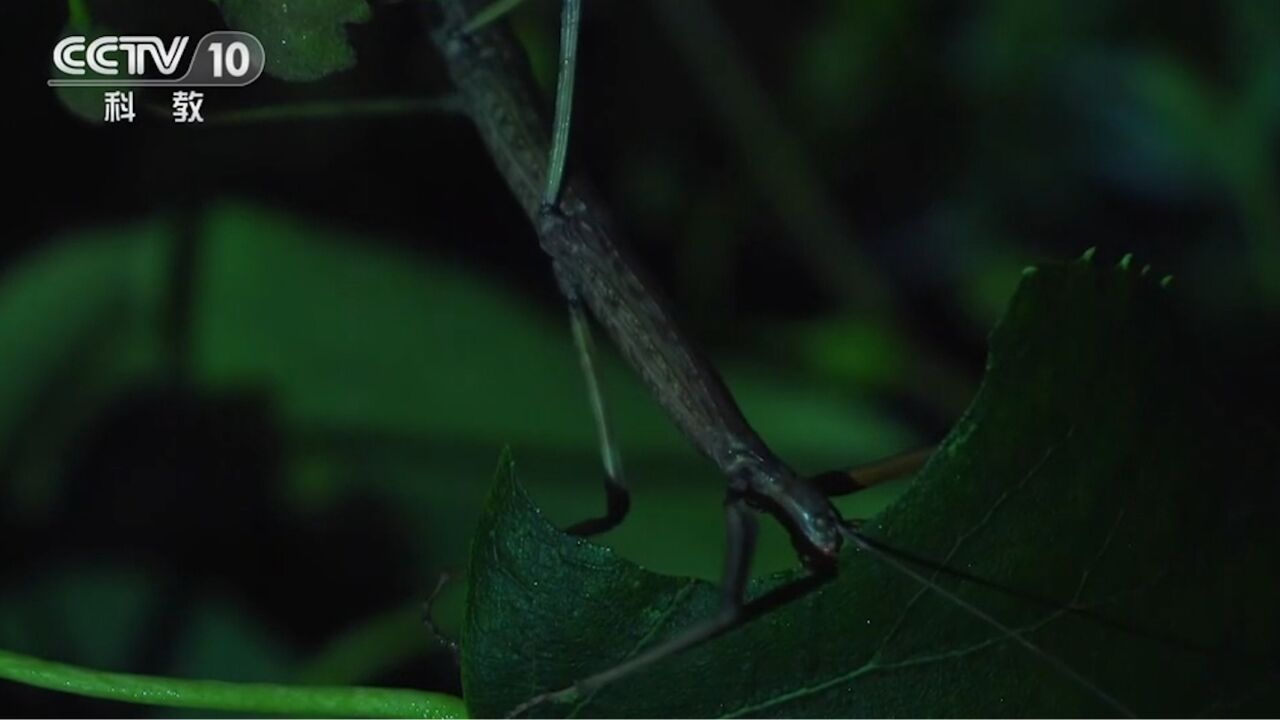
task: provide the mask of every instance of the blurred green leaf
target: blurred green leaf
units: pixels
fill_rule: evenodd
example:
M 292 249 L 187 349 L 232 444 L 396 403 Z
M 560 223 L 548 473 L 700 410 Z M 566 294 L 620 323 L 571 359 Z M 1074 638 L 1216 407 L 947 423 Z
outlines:
M 1155 148 L 1171 164 L 1185 166 L 1185 171 L 1221 183 L 1229 183 L 1235 174 L 1244 170 L 1242 161 L 1247 160 L 1247 150 L 1257 139 L 1239 133 L 1240 128 L 1232 128 L 1238 121 L 1234 99 L 1220 88 L 1215 87 L 1191 68 L 1173 58 L 1149 55 L 1128 66 L 1128 81 L 1141 110 L 1151 114 L 1138 139 L 1145 136 L 1150 143 L 1161 143 Z
M 526 300 L 465 269 L 365 243 L 352 234 L 253 207 L 225 204 L 210 214 L 196 322 L 196 374 L 203 386 L 218 392 L 248 386 L 267 388 L 298 439 L 288 493 L 308 506 L 339 501 L 345 488 L 381 493 L 422 544 L 448 556 L 461 557 L 486 488 L 474 478 L 487 471 L 499 449 L 509 444 L 526 459 L 527 479 L 555 518 L 566 523 L 601 512 L 600 465 L 586 395 L 564 317 L 532 308 Z M 717 538 L 715 508 L 702 500 L 719 496 L 723 483 L 673 429 L 647 391 L 613 354 L 606 351 L 601 370 L 627 467 L 636 484 L 636 517 L 609 538 L 627 554 L 675 571 L 713 575 L 720 563 L 714 552 L 687 552 Z M 853 463 L 910 446 L 916 439 L 865 403 L 830 395 L 815 383 L 731 361 L 722 364 L 747 413 L 797 463 L 818 470 Z M 790 566 L 788 543 L 779 535 L 768 540 L 761 567 Z M 688 523 L 670 524 L 669 508 L 684 508 Z M 671 542 L 654 540 L 654 527 L 665 527 Z
M 461 268 L 361 241 L 358 236 L 258 208 L 227 204 L 211 214 L 202 265 L 202 296 L 196 321 L 197 375 L 212 389 L 253 385 L 270 388 L 287 421 L 304 428 L 345 428 L 365 435 L 415 438 L 443 446 L 458 443 L 488 444 L 486 464 L 506 442 L 568 452 L 592 446 L 592 427 L 565 320 L 545 316 L 519 297 Z M 640 427 L 628 427 L 627 444 L 641 451 L 672 449 L 679 441 L 655 411 Z M 647 401 L 640 387 L 613 388 L 610 397 L 621 412 Z
M 191 608 L 182 635 L 175 648 L 172 673 L 188 677 L 216 677 L 221 680 L 236 682 L 279 682 L 289 680 L 295 659 L 286 649 L 286 642 L 261 621 L 257 621 L 234 604 L 217 598 L 205 597 Z
M 900 368 L 907 360 L 907 350 L 894 330 L 872 320 L 853 317 L 842 317 L 808 324 L 793 331 L 794 341 L 788 344 L 813 371 L 834 382 L 862 388 L 867 391 L 891 387 L 910 380 L 901 376 Z
M 959 279 L 961 289 L 958 300 L 963 306 L 968 316 L 983 327 L 988 327 L 999 318 L 1016 291 L 1020 271 L 1024 266 L 1020 262 L 1019 252 L 1007 246 L 999 247 L 993 239 L 991 248 L 974 248 L 965 253 L 967 257 L 958 263 L 966 269 Z
M 897 551 L 947 565 L 952 574 L 919 566 L 918 571 L 1003 622 L 1055 660 L 1038 657 L 965 610 L 869 552 L 845 552 L 838 579 L 805 598 L 573 703 L 536 705 L 530 714 L 602 716 L 1094 716 L 1126 710 L 1143 715 L 1272 714 L 1280 707 L 1280 689 L 1273 683 L 1280 637 L 1277 524 L 1268 494 L 1280 467 L 1274 433 L 1226 416 L 1206 397 L 1163 290 L 1127 260 L 1121 267 L 1097 267 L 1087 262 L 1043 267 L 1027 274 L 991 342 L 989 369 L 977 400 L 909 490 L 865 526 L 869 534 Z M 542 517 L 504 462 L 475 539 L 464 641 L 464 685 L 471 713 L 497 717 L 539 693 L 565 688 L 714 613 L 719 591 L 708 583 L 644 571 L 601 546 L 562 534 Z M 753 585 L 754 595 L 797 578 L 792 572 Z M 1064 667 L 1097 687 L 1087 691 Z
M 86 0 L 68 0 L 67 4 L 69 20 L 71 27 L 88 27 L 92 21 L 91 16 Z
M 308 684 L 355 684 L 365 682 L 397 667 L 435 647 L 423 623 L 421 603 L 414 604 L 378 614 L 336 635 L 296 673 L 297 679 Z
M 1080 49 L 1115 10 L 1114 4 L 1097 1 L 1025 3 L 1014 0 L 991 0 L 982 4 L 980 13 L 976 13 L 971 22 L 966 23 L 957 78 L 976 92 L 992 98 L 1001 98 L 1014 102 L 1026 102 L 1027 97 L 1049 89 L 1060 64 Z M 1008 112 L 1006 107 L 996 107 L 996 113 Z
M 252 33 L 260 39 L 266 48 L 267 62 L 266 71 L 279 78 L 290 81 L 311 81 L 352 67 L 356 62 L 355 53 L 347 38 L 346 24 L 366 22 L 372 16 L 367 0 L 216 0 L 228 24 L 235 29 Z
M 905 55 L 910 52 L 913 21 L 919 17 L 920 9 L 914 3 L 888 0 L 854 3 L 832 0 L 821 4 L 809 19 L 795 48 L 792 84 L 805 112 L 796 113 L 796 120 L 813 126 L 826 138 L 839 133 L 848 133 L 850 126 L 861 124 L 869 111 L 881 102 L 884 88 L 892 82 L 883 69 L 888 66 L 902 67 Z
M 1253 288 L 1267 304 L 1280 303 L 1280 282 L 1275 271 L 1280 264 L 1280 211 L 1275 200 L 1280 185 L 1274 160 L 1280 111 L 1273 99 L 1280 96 L 1280 62 L 1260 63 L 1228 82 L 1172 54 L 1149 53 L 1133 57 L 1101 57 L 1083 66 L 1097 65 L 1089 72 L 1119 77 L 1123 82 L 1106 85 L 1104 89 L 1091 89 L 1093 112 L 1101 119 L 1102 137 L 1111 147 L 1098 155 L 1098 162 L 1107 173 L 1140 193 L 1156 192 L 1176 199 L 1189 195 L 1229 201 L 1241 227 L 1236 232 L 1250 244 L 1250 261 L 1230 269 L 1236 273 L 1253 275 Z M 1240 277 L 1227 279 L 1237 287 L 1220 295 L 1229 307 L 1238 302 Z
M 23 652 L 54 653 L 61 659 L 79 664 L 121 667 L 132 663 L 141 649 L 147 624 L 156 605 L 154 580 L 138 569 L 105 563 L 96 566 L 72 565 L 46 569 L 17 586 L 7 588 L 0 596 L 0 647 Z
M 267 398 L 288 439 L 279 493 L 298 513 L 319 514 L 357 494 L 379 497 L 388 521 L 411 537 L 420 561 L 422 593 L 429 591 L 436 566 L 462 559 L 486 490 L 483 477 L 501 448 L 509 445 L 525 459 L 525 479 L 554 518 L 566 524 L 601 512 L 598 447 L 566 317 L 553 305 L 547 310 L 465 267 L 388 246 L 374 238 L 244 203 L 212 203 L 199 220 L 188 376 L 199 392 L 215 396 L 255 393 Z M 106 401 L 149 379 L 165 377 L 170 359 L 164 327 L 170 257 L 179 226 L 159 220 L 57 237 L 47 250 L 10 270 L 0 291 L 0 334 L 25 339 L 6 353 L 9 370 L 0 374 L 0 444 L 6 459 L 30 470 L 12 488 L 14 503 L 29 510 L 55 497 L 61 459 L 76 430 Z M 634 375 L 602 341 L 604 385 L 635 491 L 635 517 L 608 539 L 626 555 L 669 571 L 713 577 L 719 570 L 716 500 L 724 483 L 678 434 Z M 852 464 L 912 446 L 919 439 L 858 395 L 841 396 L 801 373 L 723 357 L 717 359 L 748 414 L 797 465 L 816 471 Z M 765 538 L 759 567 L 774 570 L 794 563 L 785 537 L 778 532 Z
M 164 271 L 171 228 L 163 219 L 68 234 L 53 239 L 49 247 L 8 270 L 0 284 L 0 337 L 21 340 L 7 343 L 0 367 L 0 466 L 14 469 L 11 481 L 2 487 L 11 508 L 29 516 L 43 511 L 57 492 L 66 446 L 78 428 L 108 399 L 133 382 L 158 372 L 160 352 L 156 327 L 164 296 Z

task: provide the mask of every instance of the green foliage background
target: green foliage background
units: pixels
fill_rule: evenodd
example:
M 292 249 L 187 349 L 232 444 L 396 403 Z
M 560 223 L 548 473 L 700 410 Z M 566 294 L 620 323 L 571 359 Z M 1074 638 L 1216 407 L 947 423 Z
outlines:
M 19 184 L 11 193 L 0 283 L 0 648 L 105 670 L 259 683 L 362 684 L 460 692 L 458 668 L 420 623 L 418 607 L 442 572 L 464 567 L 499 453 L 509 446 L 532 498 L 556 526 L 597 513 L 599 468 L 587 403 L 550 273 L 525 223 L 462 122 L 422 112 L 423 100 L 446 90 L 426 34 L 430 5 L 337 0 L 44 3 L 21 17 L 20 88 L 5 138 Z M 1128 252 L 1177 277 L 1174 302 L 1188 340 L 1164 348 L 1198 369 L 1166 380 L 1169 399 L 1202 385 L 1248 440 L 1274 422 L 1280 227 L 1280 16 L 1268 2 L 984 2 L 958 9 L 935 3 L 825 0 L 787 6 L 653 2 L 588 4 L 574 157 L 602 186 L 626 232 L 771 445 L 804 472 L 857 463 L 943 437 L 975 398 L 989 331 L 1004 312 L 1026 265 L 1096 246 L 1108 266 Z M 268 43 L 272 77 L 237 93 L 210 93 L 207 128 L 173 128 L 164 95 L 139 94 L 139 124 L 101 127 L 93 98 L 48 92 L 49 48 L 68 30 L 198 34 L 227 25 L 252 30 Z M 714 579 L 720 567 L 722 480 L 686 447 L 627 369 L 609 353 L 604 378 L 636 497 L 633 518 L 603 540 L 620 556 L 661 574 Z M 533 0 L 512 19 L 544 90 L 553 83 L 556 4 Z M 0 704 L 38 714 L 147 713 L 145 708 L 79 700 L 4 684 Z M 1056 389 L 1093 398 L 1108 423 L 1140 405 L 1082 375 Z M 795 563 L 786 539 L 768 522 L 757 573 L 785 571 Z M 436 612 L 448 633 L 462 632 L 465 581 L 449 584 Z M 872 516 L 907 487 L 903 482 L 841 502 L 850 515 Z M 949 528 L 944 509 L 900 521 L 908 536 Z M 1119 431 L 1089 446 L 1096 455 L 1134 450 Z M 1065 347 L 1041 369 L 1049 375 L 1080 371 Z M 1083 348 L 1102 358 L 1126 339 L 1096 336 Z M 1220 467 L 1206 469 L 1205 496 L 1227 494 Z M 1262 553 L 1220 571 L 1247 576 Z M 1174 635 L 1214 622 L 1179 618 Z M 1256 472 L 1250 498 L 1273 477 Z M 1167 416 L 1127 418 L 1129 429 Z M 1013 443 L 1034 456 L 1040 440 Z

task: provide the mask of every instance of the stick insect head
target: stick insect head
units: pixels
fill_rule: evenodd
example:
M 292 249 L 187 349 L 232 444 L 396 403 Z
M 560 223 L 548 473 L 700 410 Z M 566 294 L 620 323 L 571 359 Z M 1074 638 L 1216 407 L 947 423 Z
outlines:
M 825 494 L 811 483 L 789 471 L 769 473 L 749 484 L 748 501 L 760 509 L 773 515 L 786 529 L 801 560 L 810 570 L 824 572 L 833 570 L 842 546 L 844 520 Z
M 805 479 L 796 477 L 789 484 L 779 503 L 786 517 L 784 523 L 803 562 L 812 570 L 833 570 L 842 546 L 844 520 L 826 496 Z

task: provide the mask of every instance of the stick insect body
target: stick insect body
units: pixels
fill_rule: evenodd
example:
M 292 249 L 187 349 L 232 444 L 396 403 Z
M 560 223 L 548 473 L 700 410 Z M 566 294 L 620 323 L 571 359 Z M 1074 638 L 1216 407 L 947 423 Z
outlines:
M 801 560 L 819 581 L 832 576 L 844 540 L 872 553 L 1036 654 L 1122 714 L 1132 714 L 1118 701 L 1002 623 L 879 550 L 839 513 L 829 498 L 920 469 L 928 452 L 910 453 L 861 471 L 838 471 L 811 478 L 801 477 L 771 451 L 745 418 L 719 374 L 678 327 L 667 303 L 618 239 L 611 221 L 585 183 L 565 175 L 581 0 L 563 0 L 561 59 L 551 140 L 524 59 L 510 34 L 492 23 L 520 1 L 504 0 L 486 9 L 472 0 L 440 0 L 446 23 L 434 36 L 469 115 L 500 171 L 537 230 L 541 246 L 551 258 L 560 289 L 567 299 L 572 329 L 587 383 L 605 467 L 606 515 L 568 528 L 578 535 L 592 535 L 614 527 L 627 515 L 629 497 L 596 371 L 587 314 L 591 312 L 689 441 L 718 467 L 727 480 L 726 515 L 727 546 L 719 613 L 617 666 L 581 680 L 562 691 L 534 698 L 512 710 L 517 716 L 538 703 L 581 696 L 670 655 L 727 631 L 750 615 L 743 603 L 756 536 L 756 510 L 771 515 L 787 530 Z
M 587 311 L 592 313 L 685 435 L 729 479 L 731 498 L 772 514 L 786 526 L 801 557 L 817 567 L 828 563 L 840 552 L 842 519 L 826 495 L 780 460 L 751 427 L 716 371 L 682 334 L 666 304 L 596 209 L 590 210 L 581 185 L 563 183 L 567 153 L 580 0 L 565 0 L 560 66 L 552 141 L 548 145 L 540 118 L 513 115 L 506 94 L 514 88 L 477 98 L 484 107 L 473 107 L 472 117 L 479 123 L 502 125 L 481 130 L 487 136 L 505 135 L 500 165 L 538 228 L 542 247 L 551 257 L 561 291 L 565 295 L 601 441 L 602 458 L 616 498 L 622 491 L 621 469 L 595 367 Z M 458 57 L 467 55 L 477 33 L 519 3 L 496 4 L 464 22 L 461 32 L 445 41 Z M 497 91 L 496 78 L 486 78 L 486 91 Z M 470 72 L 482 71 L 478 64 L 470 64 Z M 607 523 L 591 524 L 594 532 Z M 531 100 L 518 106 L 537 107 Z

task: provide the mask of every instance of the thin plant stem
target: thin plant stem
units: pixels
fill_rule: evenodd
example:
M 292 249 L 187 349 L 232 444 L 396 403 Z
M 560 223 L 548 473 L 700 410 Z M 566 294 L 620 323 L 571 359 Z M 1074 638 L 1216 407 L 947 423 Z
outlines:
M 88 697 L 155 706 L 244 713 L 255 715 L 284 715 L 310 717 L 382 717 L 461 718 L 468 717 L 462 699 L 453 696 L 402 689 L 359 687 L 313 687 L 180 679 L 99 671 L 40 659 L 0 650 L 0 678 L 35 687 Z

